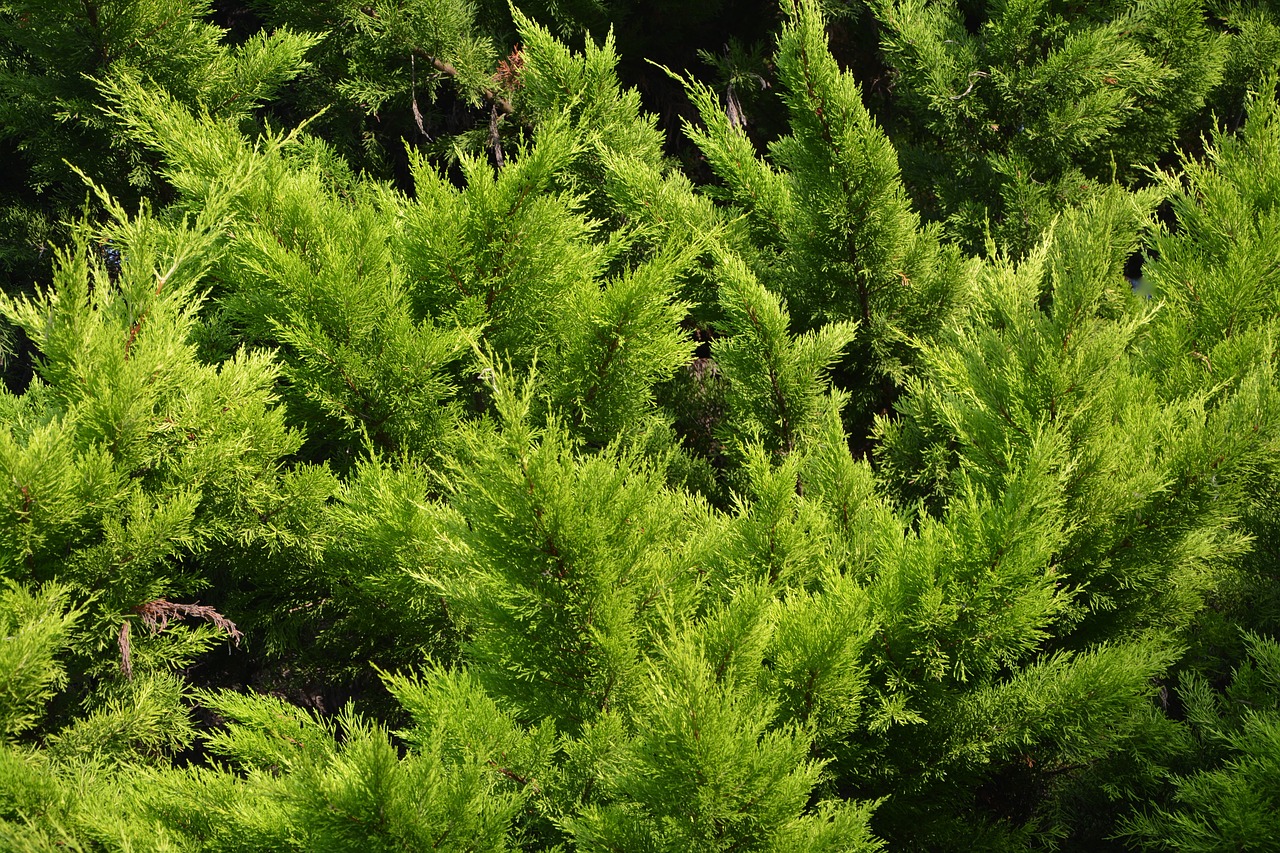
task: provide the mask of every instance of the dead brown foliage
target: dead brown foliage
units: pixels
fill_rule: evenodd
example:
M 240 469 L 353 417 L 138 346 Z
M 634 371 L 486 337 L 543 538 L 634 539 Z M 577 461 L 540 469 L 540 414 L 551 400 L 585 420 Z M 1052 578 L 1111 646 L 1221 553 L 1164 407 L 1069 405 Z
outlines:
M 207 621 L 228 635 L 237 646 L 243 635 L 234 623 L 211 607 L 197 604 L 183 604 L 160 598 L 136 606 L 132 610 L 142 624 L 148 627 L 153 635 L 163 633 L 172 621 L 180 621 L 190 617 Z M 117 640 L 121 657 L 120 671 L 128 678 L 132 678 L 132 669 L 130 635 L 130 623 L 126 620 L 121 626 Z

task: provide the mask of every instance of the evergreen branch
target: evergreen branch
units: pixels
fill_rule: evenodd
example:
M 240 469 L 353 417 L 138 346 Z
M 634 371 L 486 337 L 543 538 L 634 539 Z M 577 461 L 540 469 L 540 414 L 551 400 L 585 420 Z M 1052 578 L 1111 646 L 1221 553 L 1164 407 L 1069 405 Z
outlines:
M 773 359 L 771 357 L 768 369 L 768 376 L 777 412 L 779 416 L 779 426 L 783 434 L 785 453 L 789 456 L 794 449 L 794 439 L 791 419 L 785 395 L 780 385 L 780 377 Z M 752 324 L 760 334 L 762 339 L 767 337 L 767 333 L 757 316 L 754 304 L 748 303 L 747 308 L 747 315 Z M 771 356 L 776 354 L 771 352 Z
M 614 358 L 621 347 L 624 327 L 630 317 L 628 312 L 619 317 L 612 330 L 603 355 L 594 372 L 596 381 L 592 384 L 584 398 L 584 406 L 580 407 L 575 415 L 575 425 L 581 425 L 586 417 L 585 410 L 593 404 L 601 388 L 610 369 Z
M 451 263 L 445 263 L 445 270 L 451 280 L 459 292 L 465 297 L 469 297 L 471 294 L 458 274 Z
M 817 86 L 808 50 L 802 42 L 797 48 L 797 54 L 804 79 L 808 101 L 812 106 L 812 113 L 817 118 L 823 140 L 832 152 L 831 161 L 836 164 L 843 153 L 843 148 L 836 140 L 828 115 L 828 104 Z M 856 286 L 864 328 L 870 325 L 870 295 L 863 275 L 855 273 Z M 845 169 L 835 169 L 845 198 L 855 198 L 857 187 L 849 180 Z M 858 255 L 853 233 L 847 233 L 845 241 L 849 263 L 855 264 Z M 798 19 L 802 14 L 797 0 L 792 0 L 793 14 Z M 849 220 L 857 219 L 863 211 L 857 211 Z

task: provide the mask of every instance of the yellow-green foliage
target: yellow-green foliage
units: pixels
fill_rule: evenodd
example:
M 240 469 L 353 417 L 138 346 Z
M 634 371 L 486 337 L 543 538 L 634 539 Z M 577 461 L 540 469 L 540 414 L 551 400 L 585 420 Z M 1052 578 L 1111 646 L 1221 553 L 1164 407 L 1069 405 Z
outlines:
M 663 137 L 677 122 L 648 112 L 613 36 L 557 39 L 628 5 L 580 3 L 522 11 L 449 0 L 255 4 L 256 13 L 311 34 L 258 34 L 227 48 L 204 3 L 0 4 L 0 85 L 31 90 L 57 38 L 82 51 L 81 14 L 120 24 L 100 77 L 73 81 L 99 128 L 157 182 L 152 201 L 126 211 L 113 176 L 84 161 L 93 204 L 71 222 L 41 286 L 0 296 L 0 313 L 33 349 L 31 382 L 10 374 L 0 398 L 0 848 L 42 851 L 798 851 L 1098 849 L 1107 844 L 1203 850 L 1265 848 L 1276 831 L 1280 406 L 1276 340 L 1280 127 L 1270 63 L 1276 23 L 1263 6 L 1232 5 L 1227 32 L 1196 2 L 870 2 L 832 24 L 816 0 L 784 0 L 770 46 L 724 48 L 727 83 L 683 69 L 653 71 L 688 95 L 701 124 L 684 124 L 696 150 Z M 1178 157 L 1207 114 L 1252 86 L 1247 112 Z M 872 80 L 850 55 L 869 49 L 895 76 Z M 30 127 L 71 131 L 82 119 L 43 113 Z M 144 22 L 166 23 L 151 44 L 134 43 Z

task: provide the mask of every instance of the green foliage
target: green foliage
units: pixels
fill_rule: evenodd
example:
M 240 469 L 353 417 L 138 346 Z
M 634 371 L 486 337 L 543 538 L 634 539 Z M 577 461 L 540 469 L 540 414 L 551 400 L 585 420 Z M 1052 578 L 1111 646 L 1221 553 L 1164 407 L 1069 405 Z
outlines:
M 219 315 L 206 333 L 219 350 L 207 353 L 221 360 L 241 345 L 279 345 L 283 351 L 291 413 L 296 421 L 326 423 L 327 429 L 310 437 L 340 460 L 367 439 L 382 450 L 428 449 L 452 420 L 451 389 L 443 371 L 464 351 L 466 336 L 456 328 L 442 327 L 414 313 L 407 295 L 402 267 L 392 262 L 390 224 L 398 203 L 377 185 L 363 186 L 351 202 L 327 182 L 322 165 L 303 151 L 294 163 L 285 155 L 295 138 L 275 136 L 257 151 L 228 124 L 195 117 L 134 84 L 117 91 L 133 133 L 169 154 L 175 164 L 166 171 L 187 206 L 224 211 L 222 244 L 209 257 L 221 286 Z
M 67 683 L 65 669 L 56 657 L 68 644 L 68 635 L 81 613 L 66 609 L 66 592 L 51 585 L 34 594 L 10 581 L 0 597 L 0 626 L 4 639 L 0 654 L 0 682 L 4 692 L 0 696 L 0 734 L 6 742 L 36 723 L 38 711 Z
M 554 420 L 543 433 L 529 425 L 530 388 L 515 389 L 510 378 L 494 370 L 495 399 L 504 427 L 500 437 L 483 425 L 465 435 L 463 449 L 454 466 L 451 505 L 465 520 L 454 535 L 463 572 L 456 589 L 444 593 L 461 607 L 473 669 L 487 689 L 510 704 L 522 721 L 553 720 L 560 729 L 574 731 L 610 707 L 630 705 L 639 675 L 641 649 L 648 645 L 646 623 L 656 619 L 655 607 L 664 595 L 680 596 L 689 571 L 682 542 L 693 534 L 686 497 L 668 494 L 644 462 L 617 448 L 577 461 L 571 440 Z
M 707 130 L 687 130 L 725 186 L 722 192 L 745 216 L 759 256 L 754 271 L 764 284 L 785 296 L 801 330 L 853 320 L 859 323 L 846 361 L 854 404 L 860 412 L 885 406 L 915 358 L 915 340 L 935 333 L 967 291 L 972 272 L 957 252 L 938 243 L 936 230 L 923 229 L 908 202 L 892 144 L 864 106 L 857 82 L 839 67 L 827 48 L 822 19 L 814 3 L 785 3 L 790 19 L 781 35 L 776 59 L 792 132 L 769 145 L 770 162 L 758 159 L 742 127 L 721 109 L 711 89 L 692 83 L 688 88 Z M 866 427 L 859 417 L 854 431 Z
M 1246 639 L 1249 652 L 1224 694 L 1216 692 L 1204 679 L 1192 673 L 1183 678 L 1178 692 L 1186 705 L 1186 724 L 1193 734 L 1206 769 L 1174 777 L 1174 798 L 1169 807 L 1139 813 L 1126 822 L 1124 832 L 1147 848 L 1203 851 L 1264 849 L 1279 829 L 1276 817 L 1280 805 L 1276 793 L 1280 788 L 1280 739 L 1280 644 L 1251 634 Z
M 1200 0 L 1090 4 L 1086 12 L 1071 15 L 1061 4 L 1041 1 L 990 4 L 977 31 L 967 28 L 958 3 L 885 0 L 870 4 L 881 27 L 882 49 L 898 76 L 895 91 L 901 90 L 903 155 L 916 198 L 931 217 L 946 222 L 949 231 L 975 248 L 990 234 L 1015 257 L 1031 251 L 1059 210 L 1088 198 L 1100 183 L 1116 177 L 1128 179 L 1180 141 L 1220 80 L 1232 46 L 1227 36 L 1211 29 Z
M 807 757 L 806 738 L 798 731 L 769 727 L 776 710 L 755 686 L 761 674 L 758 655 L 743 655 L 729 643 L 749 639 L 738 632 L 753 632 L 752 619 L 761 608 L 744 594 L 735 608 L 748 611 L 745 619 L 731 610 L 712 613 L 702 629 L 663 649 L 649 676 L 649 689 L 636 717 L 639 733 L 616 759 L 616 769 L 602 779 L 602 786 L 618 802 L 585 812 L 572 826 L 577 847 L 586 850 L 875 850 L 881 848 L 866 829 L 869 806 L 825 801 L 812 814 L 796 817 L 820 777 L 820 765 Z
M 122 141 L 105 108 L 102 83 L 138 78 L 166 92 L 188 107 L 236 121 L 247 120 L 256 106 L 275 96 L 304 66 L 303 56 L 314 40 L 285 30 L 257 34 L 233 48 L 222 42 L 223 30 L 205 21 L 213 5 L 207 0 L 147 0 L 143 2 L 18 2 L 0 5 L 0 139 L 13 147 L 15 168 L 24 177 L 20 185 L 5 189 L 5 244 L 13 244 L 3 261 L 23 288 L 34 271 L 32 254 L 45 254 L 43 219 L 69 218 L 84 195 L 81 182 L 68 168 L 68 163 L 91 174 L 117 195 L 133 198 L 161 190 L 152 162 Z M 24 208 L 34 208 L 33 213 L 16 213 Z
M 830 369 L 855 336 L 857 325 L 851 322 L 833 323 L 793 339 L 788 330 L 790 318 L 780 300 L 758 283 L 740 259 L 728 255 L 719 266 L 720 299 L 727 335 L 713 343 L 713 356 L 728 385 L 726 428 L 728 442 L 742 444 L 754 440 L 762 441 L 768 449 L 783 456 L 791 453 L 811 429 L 824 404 L 823 374 Z
M 1114 191 L 1080 213 L 1062 220 L 1042 249 L 1017 267 L 993 268 L 984 297 L 956 341 L 928 352 L 932 376 L 901 403 L 902 421 L 881 420 L 883 458 L 888 469 L 904 473 L 926 465 L 935 472 L 927 479 L 900 479 L 913 495 L 948 495 L 957 474 L 977 475 L 996 493 L 1006 490 L 1008 462 L 1029 452 L 1046 427 L 1062 437 L 1067 455 L 1059 464 L 1067 503 L 1064 527 L 1070 537 L 1055 563 L 1065 583 L 1081 588 L 1080 609 L 1073 617 L 1126 633 L 1138 625 L 1184 627 L 1214 585 L 1213 574 L 1245 551 L 1245 540 L 1230 524 L 1243 507 L 1242 479 L 1224 472 L 1272 464 L 1276 383 L 1269 369 L 1211 398 L 1202 393 L 1166 395 L 1132 352 L 1140 347 L 1153 309 L 1132 294 L 1120 273 L 1141 221 L 1141 203 Z M 1039 307 L 1043 287 L 1052 301 L 1047 311 Z
M 0 309 L 41 348 L 40 382 L 23 396 L 7 395 L 3 463 L 9 484 L 4 528 L 6 576 L 40 582 L 56 576 L 83 596 L 93 595 L 103 613 L 118 613 L 170 594 L 190 594 L 202 580 L 178 568 L 177 559 L 240 538 L 252 538 L 262 526 L 261 513 L 278 495 L 278 459 L 297 450 L 298 436 L 287 429 L 280 411 L 269 407 L 276 370 L 268 357 L 241 353 L 218 368 L 201 364 L 185 339 L 194 324 L 200 300 L 196 289 L 206 266 L 201 258 L 210 238 L 202 228 L 180 233 L 169 246 L 151 243 L 145 221 L 120 222 L 130 256 L 115 279 L 87 250 L 92 238 L 86 232 L 74 248 L 59 252 L 54 286 L 32 298 L 5 299 Z
M 575 54 L 551 36 L 550 32 L 517 13 L 516 20 L 522 45 L 519 84 L 514 102 L 521 114 L 542 125 L 564 114 L 586 146 L 576 160 L 572 173 L 575 188 L 589 196 L 598 192 L 607 170 L 601 159 L 627 157 L 630 168 L 659 165 L 663 141 L 652 118 L 641 113 L 639 91 L 622 89 L 616 74 L 618 58 L 611 33 L 599 47 L 588 38 L 582 54 Z M 589 206 L 593 213 L 603 212 L 593 198 Z
M 4 133 L 48 174 L 0 205 L 0 220 L 48 230 L 65 209 L 67 151 L 91 197 L 35 292 L 0 297 L 0 313 L 33 351 L 35 374 L 0 395 L 0 845 L 19 850 L 789 850 L 1264 849 L 1275 830 L 1280 429 L 1276 304 L 1280 162 L 1274 11 L 1262 4 L 1139 3 L 877 2 L 829 19 L 818 2 L 783 2 L 773 44 L 697 45 L 719 70 L 713 87 L 670 58 L 723 6 L 704 3 L 655 56 L 690 99 L 689 148 L 662 133 L 680 117 L 631 65 L 648 34 L 627 3 L 543 4 L 524 10 L 468 2 L 176 4 L 1 6 L 0 82 L 24 110 L 35 92 L 54 94 Z M 131 216 L 119 199 L 148 195 Z
M 269 25 L 308 34 L 313 44 L 307 55 L 308 65 L 299 75 L 287 110 L 294 120 L 315 116 L 318 130 L 354 167 L 385 176 L 399 153 L 402 138 L 418 143 L 431 141 L 446 118 L 437 102 L 457 98 L 472 107 L 480 106 L 494 85 L 491 77 L 498 54 L 493 38 L 476 30 L 476 5 L 468 0 L 415 0 L 409 3 L 349 1 L 319 4 L 296 0 L 264 0 L 254 5 Z

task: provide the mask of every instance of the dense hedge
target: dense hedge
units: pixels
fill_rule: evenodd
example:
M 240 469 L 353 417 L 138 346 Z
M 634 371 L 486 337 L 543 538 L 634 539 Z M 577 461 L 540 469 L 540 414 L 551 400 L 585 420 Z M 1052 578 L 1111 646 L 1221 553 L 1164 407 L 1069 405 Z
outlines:
M 5 372 L 0 411 L 0 845 L 13 850 L 771 850 L 1274 849 L 1280 829 L 1280 10 L 1267 3 L 906 0 L 679 3 L 292 0 L 47 0 L 0 3 L 0 139 L 15 178 L 0 191 Z

